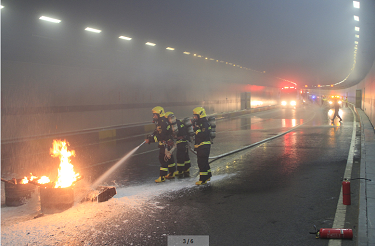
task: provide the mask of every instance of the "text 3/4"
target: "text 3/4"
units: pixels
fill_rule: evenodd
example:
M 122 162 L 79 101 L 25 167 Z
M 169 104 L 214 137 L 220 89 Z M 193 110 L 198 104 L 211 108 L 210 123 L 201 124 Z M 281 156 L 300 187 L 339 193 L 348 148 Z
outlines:
M 194 244 L 193 239 L 183 239 L 183 244 L 190 244 L 188 243 L 193 244 L 193 242 Z

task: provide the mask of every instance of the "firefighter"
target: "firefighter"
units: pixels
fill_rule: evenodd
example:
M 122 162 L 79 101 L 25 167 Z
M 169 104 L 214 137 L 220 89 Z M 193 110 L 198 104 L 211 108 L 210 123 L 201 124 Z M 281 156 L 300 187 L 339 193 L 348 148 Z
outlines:
M 154 130 L 153 134 L 147 136 L 144 142 L 149 143 L 158 142 L 159 152 L 159 161 L 161 165 L 160 170 L 160 174 L 159 178 L 155 180 L 156 183 L 160 183 L 165 181 L 167 179 L 174 178 L 175 166 L 173 155 L 170 159 L 166 158 L 166 151 L 173 146 L 173 140 L 168 131 L 169 127 L 170 127 L 165 117 L 164 109 L 158 105 L 152 109 L 153 117 L 153 121 L 156 125 L 156 129 Z
M 210 134 L 211 128 L 206 117 L 206 113 L 204 107 L 197 107 L 193 110 L 194 122 L 195 142 L 194 149 L 197 153 L 197 159 L 200 175 L 199 181 L 196 182 L 196 185 L 202 185 L 207 183 L 212 175 L 208 160 L 209 160 L 209 157 L 211 145 L 211 141 Z
M 334 114 L 332 119 L 332 123 L 333 123 L 336 117 L 337 116 L 340 120 L 340 122 L 342 122 L 342 118 L 340 117 L 339 112 L 340 104 L 338 99 L 337 98 L 333 101 L 334 107 Z
M 165 116 L 169 121 L 173 134 L 173 135 L 176 140 L 176 145 L 177 151 L 176 155 L 177 161 L 177 170 L 174 175 L 180 177 L 185 176 L 189 176 L 190 171 L 191 163 L 188 150 L 188 142 L 189 138 L 187 130 L 184 123 L 181 121 L 175 118 L 173 112 L 167 112 L 166 114 L 165 112 Z

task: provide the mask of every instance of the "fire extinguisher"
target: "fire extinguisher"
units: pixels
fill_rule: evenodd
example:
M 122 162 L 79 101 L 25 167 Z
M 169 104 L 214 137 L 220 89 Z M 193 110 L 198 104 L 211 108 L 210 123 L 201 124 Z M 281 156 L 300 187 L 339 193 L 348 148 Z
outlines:
M 343 201 L 343 204 L 346 205 L 351 205 L 351 201 L 350 186 L 350 181 L 348 179 L 344 179 L 342 182 Z
M 353 237 L 353 233 L 352 229 L 331 228 L 322 228 L 319 230 L 317 230 L 315 225 L 314 224 L 315 232 L 310 232 L 310 234 L 315 234 L 317 239 L 319 238 L 336 239 L 352 239 Z

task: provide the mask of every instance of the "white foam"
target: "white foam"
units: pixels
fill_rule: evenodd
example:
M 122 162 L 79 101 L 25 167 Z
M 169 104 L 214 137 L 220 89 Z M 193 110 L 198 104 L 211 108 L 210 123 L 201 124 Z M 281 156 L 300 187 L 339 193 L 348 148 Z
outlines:
M 167 195 L 174 196 L 174 192 L 180 191 L 183 189 L 198 189 L 199 187 L 194 184 L 199 178 L 189 178 L 185 179 L 166 180 L 166 182 L 156 184 L 152 182 L 143 185 L 117 188 L 117 194 L 107 202 L 97 203 L 86 202 L 77 204 L 73 207 L 61 213 L 45 215 L 39 218 L 33 219 L 40 211 L 40 206 L 39 201 L 34 199 L 27 204 L 17 207 L 5 207 L 1 209 L 2 214 L 1 243 L 4 245 L 14 245 L 15 241 L 19 245 L 54 245 L 63 243 L 76 238 L 82 238 L 82 233 L 94 230 L 91 238 L 97 236 L 103 232 L 92 229 L 96 226 L 114 218 L 118 218 L 123 212 L 134 210 L 142 213 L 142 205 L 146 203 L 152 206 L 156 209 L 164 209 L 165 207 L 153 199 L 161 195 Z M 212 185 L 221 180 L 228 178 L 234 174 L 218 175 L 211 178 Z M 124 222 L 131 222 L 126 219 Z

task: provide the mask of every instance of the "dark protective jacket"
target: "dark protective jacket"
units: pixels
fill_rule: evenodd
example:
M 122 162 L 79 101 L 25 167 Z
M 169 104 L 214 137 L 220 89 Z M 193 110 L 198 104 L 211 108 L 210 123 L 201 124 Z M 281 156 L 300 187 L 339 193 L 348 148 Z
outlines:
M 173 139 L 172 138 L 170 128 L 170 126 L 166 118 L 160 116 L 156 122 L 156 128 L 153 133 L 148 139 L 149 139 L 150 143 L 155 142 L 159 142 L 158 148 L 164 148 L 168 141 Z
M 176 137 L 177 139 L 176 144 L 183 142 L 185 142 L 189 139 L 187 130 L 183 122 L 179 120 L 176 120 L 176 122 L 178 129 L 178 133 Z
M 334 103 L 334 107 L 335 111 L 338 111 L 340 107 L 339 101 L 337 100 L 335 100 Z
M 196 149 L 200 146 L 209 144 L 210 145 L 211 144 L 211 140 L 210 136 L 211 126 L 210 126 L 206 117 L 205 117 L 198 119 L 194 126 L 195 136 L 195 143 L 194 148 Z

